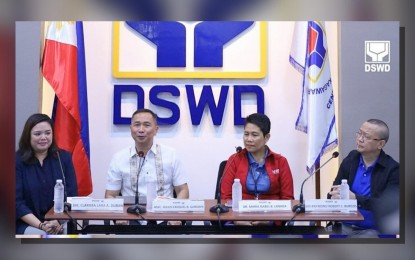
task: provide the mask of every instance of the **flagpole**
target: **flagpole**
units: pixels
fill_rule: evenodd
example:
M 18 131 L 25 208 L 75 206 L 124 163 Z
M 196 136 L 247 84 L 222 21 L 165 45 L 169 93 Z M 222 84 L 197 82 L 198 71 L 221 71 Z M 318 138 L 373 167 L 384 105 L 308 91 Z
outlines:
M 320 164 L 318 161 L 315 165 L 315 169 L 319 169 L 316 173 L 315 176 L 316 176 L 315 183 L 315 193 L 316 199 L 320 199 L 321 197 L 320 182 Z
M 320 182 L 320 164 L 318 161 L 315 165 L 315 169 L 319 169 L 316 173 L 315 176 L 316 176 L 315 183 L 315 193 L 316 199 L 320 199 L 321 197 Z M 317 226 L 321 226 L 321 221 L 316 221 L 315 224 Z
M 43 56 L 45 41 L 45 24 L 47 24 L 43 21 L 39 24 L 41 24 L 40 28 L 41 38 L 39 58 L 40 63 L 39 64 L 39 90 L 40 94 L 39 101 L 39 108 L 38 108 L 41 113 L 44 113 L 43 109 L 44 99 L 45 98 L 44 95 L 45 95 L 44 90 L 44 82 L 45 80 L 42 73 L 42 66 Z

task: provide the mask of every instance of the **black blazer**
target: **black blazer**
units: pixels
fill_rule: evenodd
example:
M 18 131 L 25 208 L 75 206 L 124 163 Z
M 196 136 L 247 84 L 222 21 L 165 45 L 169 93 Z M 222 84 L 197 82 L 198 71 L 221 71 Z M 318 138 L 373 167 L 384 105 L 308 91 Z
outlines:
M 372 172 L 371 183 L 371 196 L 361 196 L 356 194 L 357 203 L 358 208 L 361 208 L 369 210 L 373 210 L 373 207 L 377 205 L 379 199 L 385 191 L 399 190 L 399 163 L 395 161 L 392 157 L 388 155 L 382 150 Z M 356 150 L 352 150 L 342 162 L 337 175 L 332 185 L 340 185 L 342 179 L 347 179 L 353 193 L 352 186 L 355 179 L 357 170 L 359 163 L 361 154 Z M 328 193 L 328 198 L 332 198 L 331 197 Z

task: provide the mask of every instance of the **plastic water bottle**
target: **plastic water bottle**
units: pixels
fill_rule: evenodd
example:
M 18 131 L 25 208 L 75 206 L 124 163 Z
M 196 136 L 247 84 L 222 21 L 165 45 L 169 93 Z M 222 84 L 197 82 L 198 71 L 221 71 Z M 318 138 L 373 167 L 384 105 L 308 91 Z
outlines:
M 157 181 L 149 176 L 147 176 L 146 181 L 147 192 L 146 197 L 146 207 L 147 211 L 152 211 L 152 207 L 154 199 L 157 197 Z
M 239 211 L 239 203 L 242 199 L 242 187 L 240 181 L 240 179 L 234 179 L 234 182 L 232 186 L 232 210 L 235 211 Z
M 64 208 L 64 187 L 61 179 L 57 179 L 56 182 L 54 189 L 54 212 L 57 213 L 62 213 Z
M 340 191 L 340 199 L 347 200 L 349 199 L 349 186 L 347 182 L 347 179 L 343 179 L 341 180 Z

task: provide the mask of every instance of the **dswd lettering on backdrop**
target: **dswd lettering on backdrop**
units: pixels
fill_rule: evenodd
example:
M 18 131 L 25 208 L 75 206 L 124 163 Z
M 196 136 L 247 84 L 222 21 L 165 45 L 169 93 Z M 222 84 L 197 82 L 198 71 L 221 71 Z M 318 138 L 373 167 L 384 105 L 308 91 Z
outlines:
M 120 79 L 176 78 L 187 79 L 203 78 L 208 79 L 257 79 L 264 78 L 266 74 L 267 54 L 267 42 L 266 23 L 249 21 L 227 22 L 182 22 L 142 21 L 136 22 L 114 22 L 113 37 L 113 77 Z M 173 125 L 179 121 L 182 107 L 170 100 L 165 96 L 180 97 L 181 93 L 177 84 L 171 85 L 153 85 L 149 91 L 149 98 L 145 96 L 145 90 L 138 84 L 114 84 L 114 99 L 113 124 L 117 125 L 130 124 L 131 117 L 122 117 L 122 95 L 128 93 L 133 93 L 136 97 L 137 108 L 143 108 L 146 98 L 153 105 L 166 109 L 171 112 L 169 117 L 159 117 L 159 125 Z M 219 95 L 216 99 L 210 84 L 194 85 L 190 82 L 184 84 L 188 108 L 190 112 L 192 125 L 199 125 L 206 107 L 210 113 L 213 125 L 221 125 L 227 101 L 232 97 L 228 94 L 231 84 L 221 84 Z M 255 100 L 257 112 L 265 113 L 264 93 L 260 85 L 253 84 L 245 85 L 233 84 L 234 125 L 242 125 L 244 121 L 242 114 L 242 101 L 245 96 Z M 195 89 L 201 90 L 199 98 L 195 93 Z

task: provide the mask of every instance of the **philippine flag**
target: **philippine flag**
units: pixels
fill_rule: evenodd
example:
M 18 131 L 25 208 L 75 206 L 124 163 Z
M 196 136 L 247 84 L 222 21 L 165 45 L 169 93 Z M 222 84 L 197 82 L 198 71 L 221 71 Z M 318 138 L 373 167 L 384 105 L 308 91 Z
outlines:
M 42 71 L 44 77 L 54 90 L 55 94 L 55 102 L 52 116 L 55 123 L 55 138 L 59 147 L 72 152 L 72 158 L 77 178 L 78 188 L 78 194 L 81 196 L 89 195 L 92 191 L 92 182 L 90 166 L 89 144 L 88 109 L 84 44 L 83 31 L 83 26 L 82 22 L 50 22 L 47 31 L 43 56 Z
M 326 33 L 322 23 L 313 21 L 306 22 L 296 22 L 292 43 L 292 46 L 289 61 L 303 75 L 302 90 L 302 101 L 299 114 L 296 123 L 296 129 L 304 132 L 308 134 L 308 154 L 306 167 L 309 173 L 313 172 L 322 155 L 336 147 L 338 143 L 335 121 L 335 111 L 333 90 L 326 37 Z

